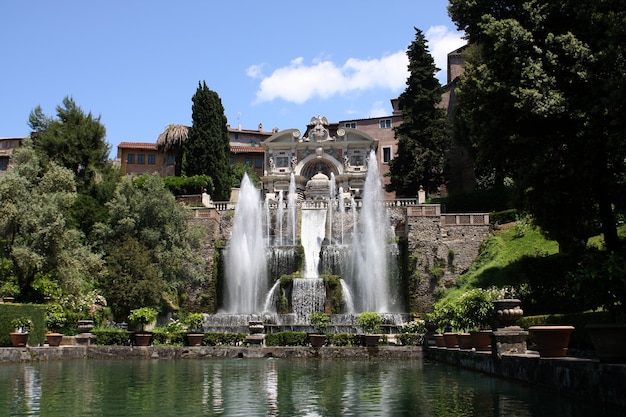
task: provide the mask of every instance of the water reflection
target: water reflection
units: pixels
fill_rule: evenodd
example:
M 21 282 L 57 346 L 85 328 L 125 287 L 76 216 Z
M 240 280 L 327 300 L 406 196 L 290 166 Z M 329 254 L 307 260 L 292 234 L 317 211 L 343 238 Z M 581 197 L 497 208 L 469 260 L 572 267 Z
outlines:
M 62 415 L 67 416 L 301 416 L 517 416 L 606 416 L 623 414 L 623 410 L 603 410 L 586 402 L 469 372 L 439 364 L 417 360 L 381 361 L 281 360 L 277 359 L 251 360 L 237 360 L 135 361 L 104 361 L 88 360 L 27 364 L 0 365 L 0 416 L 7 409 L 10 416 Z

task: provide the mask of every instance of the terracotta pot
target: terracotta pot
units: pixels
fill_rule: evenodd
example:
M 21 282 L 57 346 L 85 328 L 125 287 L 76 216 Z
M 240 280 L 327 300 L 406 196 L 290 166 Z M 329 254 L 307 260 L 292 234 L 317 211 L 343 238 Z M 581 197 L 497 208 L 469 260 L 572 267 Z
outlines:
M 435 334 L 433 337 L 435 341 L 436 346 L 439 347 L 446 347 L 446 346 L 443 334 Z
M 63 336 L 63 334 L 59 333 L 48 333 L 47 335 L 46 333 L 46 338 L 50 347 L 56 347 L 60 346 Z
M 586 326 L 585 329 L 594 346 L 596 354 L 601 363 L 626 363 L 626 324 L 592 324 Z
M 29 333 L 25 333 L 13 332 L 10 335 L 12 346 L 17 347 L 23 347 L 27 346 L 27 342 L 29 337 Z
M 322 334 L 309 334 L 308 337 L 310 343 L 313 348 L 319 348 L 324 346 L 326 342 L 326 335 Z
M 151 333 L 147 333 L 143 332 L 145 333 L 135 333 L 134 336 L 135 345 L 138 346 L 150 346 L 152 342 L 153 335 Z
M 187 333 L 186 336 L 188 346 L 201 346 L 204 338 L 204 334 L 202 333 Z
M 366 347 L 378 347 L 381 336 L 380 334 L 366 334 L 364 335 L 365 343 Z
M 472 339 L 470 333 L 458 333 L 457 336 L 457 342 L 460 349 L 472 349 L 473 345 L 472 344 Z
M 445 332 L 443 335 L 444 340 L 446 348 L 459 348 L 458 344 L 457 337 L 456 338 L 457 333 L 451 332 Z
M 470 332 L 472 340 L 472 344 L 473 348 L 477 351 L 491 351 L 492 336 L 493 330 L 480 330 L 478 331 L 474 331 Z
M 535 341 L 537 350 L 542 357 L 561 357 L 566 356 L 571 334 L 575 328 L 572 326 L 567 326 L 548 325 L 544 326 L 530 326 L 529 331 Z

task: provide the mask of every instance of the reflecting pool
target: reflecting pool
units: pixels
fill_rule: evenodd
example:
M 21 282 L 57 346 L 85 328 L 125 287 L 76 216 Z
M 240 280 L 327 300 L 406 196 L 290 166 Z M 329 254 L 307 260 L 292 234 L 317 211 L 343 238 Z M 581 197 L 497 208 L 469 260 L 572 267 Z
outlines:
M 259 416 L 517 416 L 613 416 L 616 410 L 600 410 L 583 399 L 572 399 L 553 393 L 424 360 L 398 360 L 394 361 L 366 360 L 346 360 L 223 359 L 166 361 L 158 360 L 80 360 L 0 365 L 0 416 Z

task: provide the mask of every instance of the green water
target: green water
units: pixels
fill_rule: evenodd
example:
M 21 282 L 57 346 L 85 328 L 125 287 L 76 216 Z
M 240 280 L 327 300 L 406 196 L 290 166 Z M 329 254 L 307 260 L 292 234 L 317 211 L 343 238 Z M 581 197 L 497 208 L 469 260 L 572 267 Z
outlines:
M 108 360 L 77 360 L 24 364 L 0 365 L 0 416 L 305 416 L 516 416 L 607 416 L 616 414 L 591 407 L 588 401 L 565 398 L 551 392 L 539 390 L 436 363 L 419 360 L 373 361 L 250 359 L 231 360 L 189 360 L 171 361 L 149 360 L 128 361 Z

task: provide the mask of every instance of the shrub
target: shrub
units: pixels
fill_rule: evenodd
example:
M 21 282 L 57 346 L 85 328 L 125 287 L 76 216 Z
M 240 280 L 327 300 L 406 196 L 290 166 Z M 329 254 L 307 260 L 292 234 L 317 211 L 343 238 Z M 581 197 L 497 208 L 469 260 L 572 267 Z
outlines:
M 190 313 L 185 316 L 183 320 L 183 324 L 187 326 L 187 332 L 200 332 L 204 325 L 204 314 L 200 313 Z
M 137 309 L 131 310 L 128 318 L 133 323 L 141 325 L 141 331 L 143 331 L 145 325 L 152 322 L 156 320 L 158 312 L 152 308 L 148 307 L 143 307 Z
M 315 328 L 318 333 L 323 333 L 327 327 L 331 325 L 330 318 L 326 313 L 319 311 L 315 311 L 310 314 L 309 319 L 310 324 Z
M 205 334 L 202 344 L 204 346 L 237 346 L 242 344 L 246 340 L 247 334 L 241 333 L 225 333 L 211 332 Z
M 382 318 L 380 314 L 376 312 L 363 312 L 359 314 L 358 319 L 359 324 L 365 333 L 380 333 L 382 321 Z
M 424 337 L 424 335 L 420 333 L 402 333 L 397 336 L 398 340 L 400 341 L 402 345 L 407 346 L 422 346 Z
M 96 337 L 96 344 L 101 345 L 111 345 L 126 346 L 130 345 L 131 332 L 126 330 L 115 327 L 106 327 L 102 328 L 95 328 L 91 331 Z
M 284 332 L 270 333 L 265 336 L 265 342 L 266 346 L 307 346 L 308 344 L 307 332 L 296 332 L 286 331 Z
M 328 335 L 328 341 L 330 345 L 335 346 L 356 346 L 360 345 L 360 341 L 361 337 L 359 335 L 344 333 L 337 333 Z

